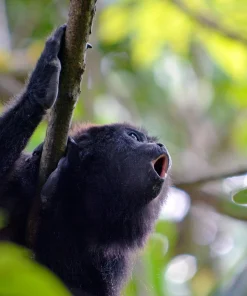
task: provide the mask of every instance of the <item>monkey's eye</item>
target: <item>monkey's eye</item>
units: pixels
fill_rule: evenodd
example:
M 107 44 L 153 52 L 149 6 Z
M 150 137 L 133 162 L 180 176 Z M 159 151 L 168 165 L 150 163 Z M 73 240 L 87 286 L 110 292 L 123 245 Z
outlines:
M 131 137 L 135 140 L 138 141 L 140 141 L 140 139 L 136 133 L 132 132 L 130 132 L 129 135 Z

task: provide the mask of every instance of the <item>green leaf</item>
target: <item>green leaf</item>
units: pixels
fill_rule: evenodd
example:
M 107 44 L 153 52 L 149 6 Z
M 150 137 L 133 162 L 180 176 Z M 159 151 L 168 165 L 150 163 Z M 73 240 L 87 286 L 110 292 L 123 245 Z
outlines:
M 48 270 L 30 259 L 30 253 L 23 248 L 18 247 L 13 244 L 7 243 L 0 243 L 0 295 L 3 296 L 45 296 L 53 296 L 57 295 L 62 296 L 67 296 L 71 295 L 60 281 Z
M 239 191 L 232 194 L 232 198 L 235 203 L 241 205 L 247 205 L 247 188 L 246 188 L 244 189 L 243 189 Z

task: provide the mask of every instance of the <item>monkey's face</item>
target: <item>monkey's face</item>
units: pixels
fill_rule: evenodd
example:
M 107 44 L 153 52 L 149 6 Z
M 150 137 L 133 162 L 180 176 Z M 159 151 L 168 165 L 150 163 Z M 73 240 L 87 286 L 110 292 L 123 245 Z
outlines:
M 80 150 L 80 167 L 83 189 L 91 199 L 89 203 L 103 203 L 117 209 L 124 209 L 134 211 L 152 201 L 160 195 L 161 191 L 166 190 L 168 186 L 168 174 L 171 163 L 170 157 L 165 147 L 161 144 L 156 142 L 154 138 L 150 138 L 144 132 L 124 124 L 113 124 L 115 125 L 98 126 L 89 128 L 75 138 Z
M 96 243 L 107 244 L 111 241 L 115 244 L 133 246 L 141 246 L 146 238 L 158 216 L 159 210 L 166 195 L 169 184 L 169 169 L 171 165 L 170 157 L 165 147 L 152 138 L 148 137 L 146 133 L 125 124 L 114 124 L 112 125 L 84 127 L 80 126 L 72 136 L 74 140 L 69 140 L 66 154 L 60 161 L 56 169 L 48 179 L 42 190 L 43 210 L 50 207 L 54 216 L 54 209 L 61 215 L 61 219 L 72 225 L 80 232 L 85 232 Z

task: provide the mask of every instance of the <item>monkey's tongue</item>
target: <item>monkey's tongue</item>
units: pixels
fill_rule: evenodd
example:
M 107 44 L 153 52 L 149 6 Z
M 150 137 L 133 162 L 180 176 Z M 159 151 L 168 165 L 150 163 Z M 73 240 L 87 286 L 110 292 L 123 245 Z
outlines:
M 154 169 L 159 176 L 160 178 L 164 179 L 166 177 L 169 164 L 168 163 L 167 155 L 163 154 L 158 157 L 158 158 L 153 161 L 152 160 L 152 165 Z

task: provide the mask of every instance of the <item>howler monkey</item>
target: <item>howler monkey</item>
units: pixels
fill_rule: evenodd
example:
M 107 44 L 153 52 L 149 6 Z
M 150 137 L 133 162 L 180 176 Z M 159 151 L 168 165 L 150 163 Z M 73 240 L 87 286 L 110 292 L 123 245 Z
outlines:
M 49 268 L 62 279 L 71 291 L 77 295 L 118 296 L 125 279 L 132 256 L 136 249 L 142 247 L 155 222 L 162 203 L 166 195 L 169 183 L 167 174 L 170 166 L 170 157 L 165 147 L 143 131 L 128 124 L 117 123 L 106 125 L 80 125 L 71 132 L 65 155 L 59 162 L 57 168 L 50 176 L 41 191 L 41 206 L 36 239 L 32 248 L 36 260 Z M 42 144 L 30 156 L 22 152 L 32 134 L 46 112 L 56 100 L 61 66 L 58 56 L 61 42 L 67 26 L 63 25 L 55 31 L 46 43 L 45 48 L 23 92 L 0 118 L 0 207 L 8 214 L 8 222 L 5 228 L 0 231 L 0 240 L 9 240 L 27 247 L 26 236 L 27 219 L 34 196 L 37 190 L 39 166 Z

